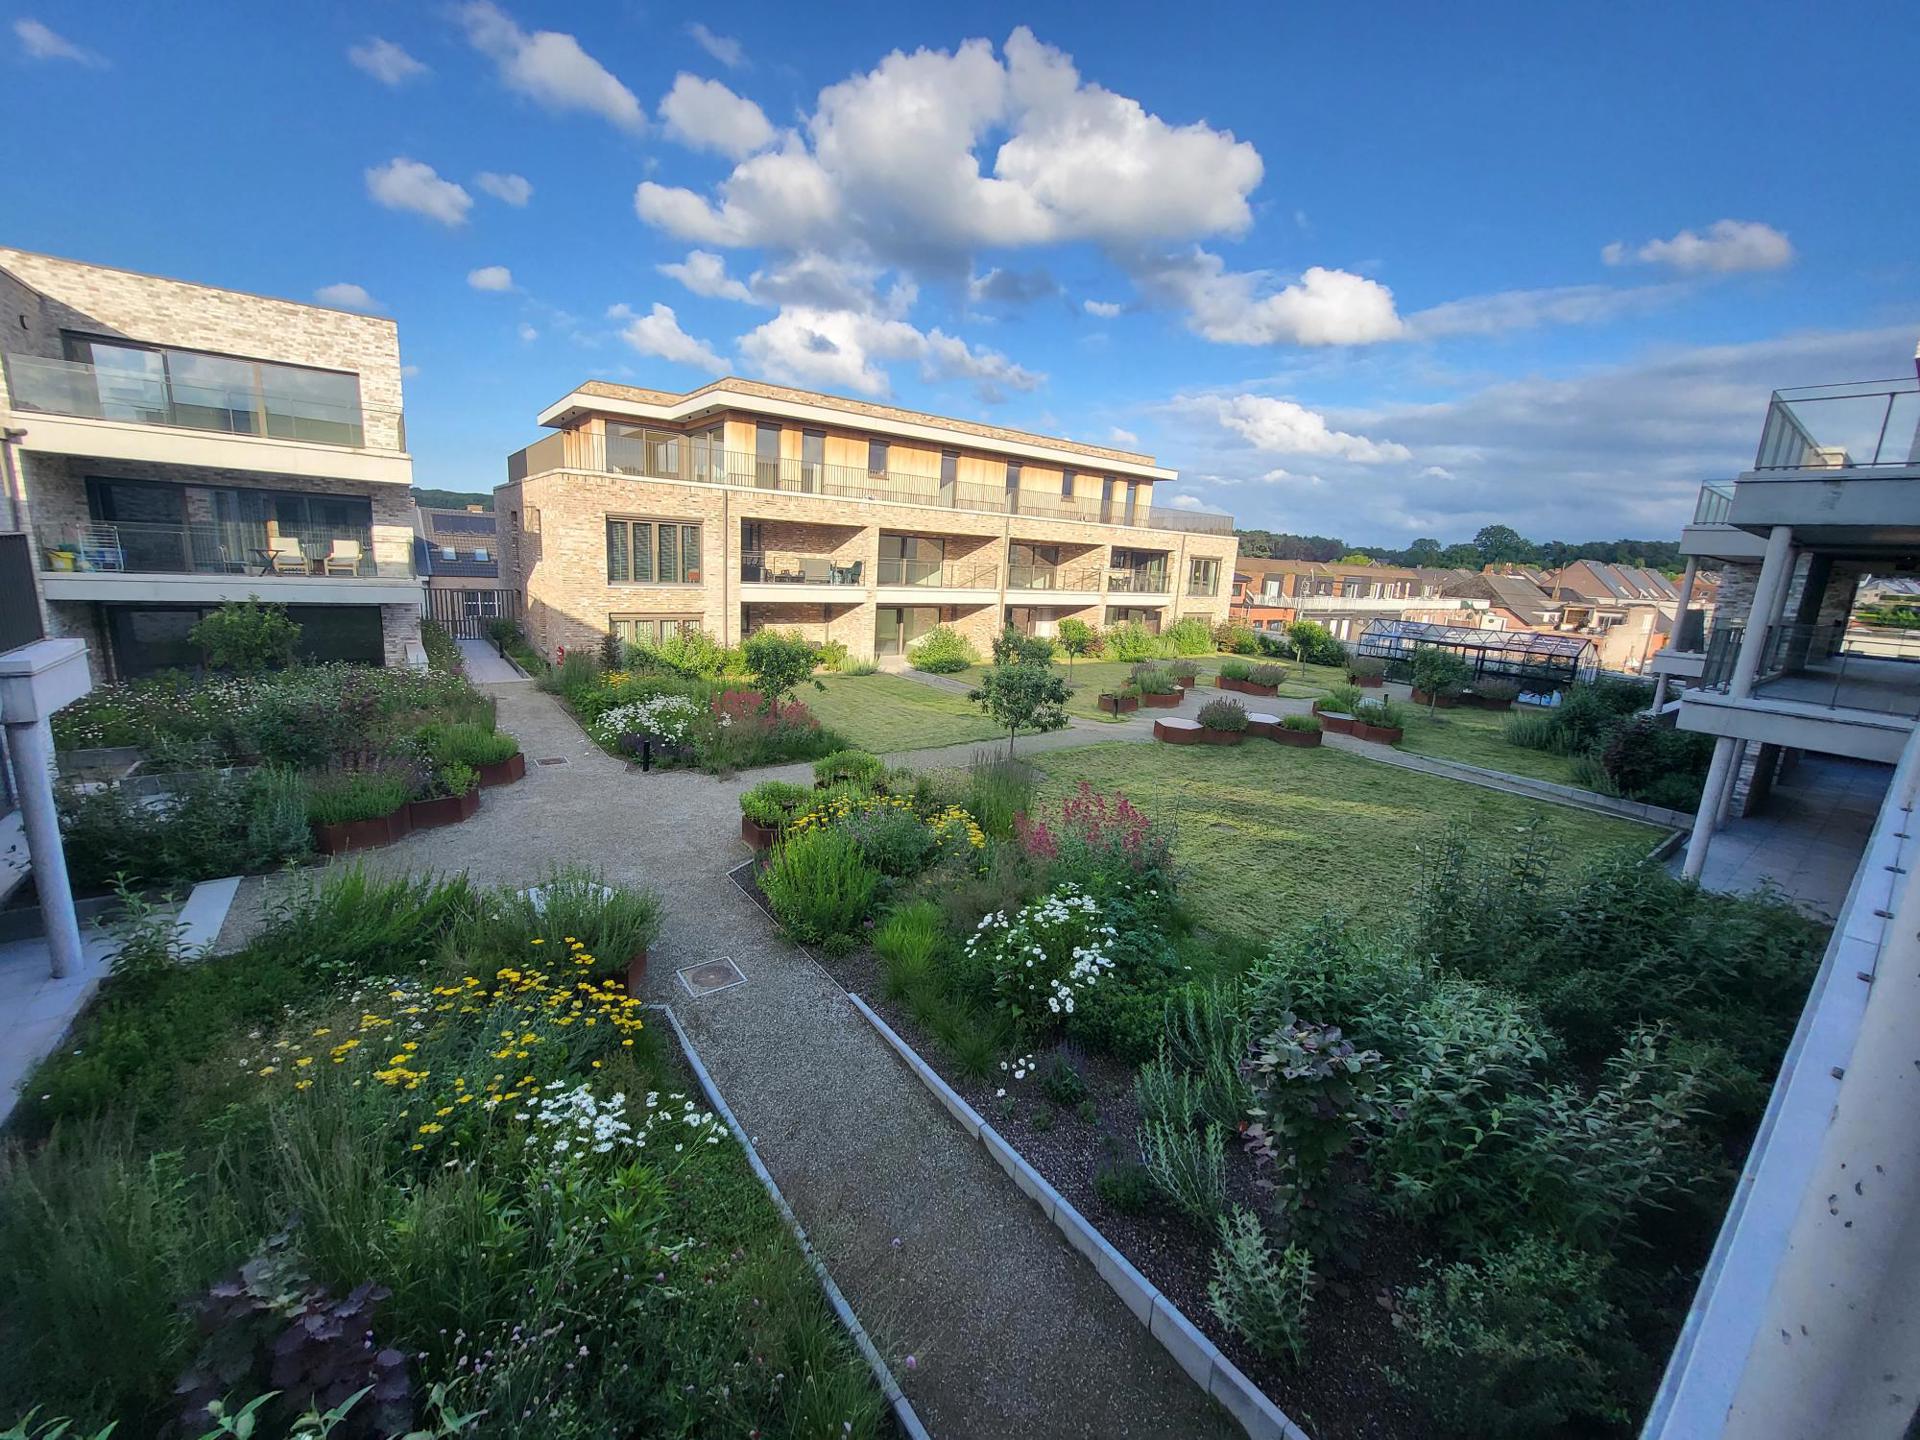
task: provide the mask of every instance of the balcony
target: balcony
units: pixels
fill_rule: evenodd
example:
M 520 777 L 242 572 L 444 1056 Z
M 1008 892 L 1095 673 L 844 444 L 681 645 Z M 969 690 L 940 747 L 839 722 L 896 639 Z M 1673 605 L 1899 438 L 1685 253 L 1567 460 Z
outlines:
M 935 560 L 883 558 L 878 561 L 878 584 L 882 587 L 920 587 L 934 589 L 991 590 L 997 588 L 997 567 L 991 563 L 963 560 Z
M 25 449 L 60 454 L 258 470 L 311 477 L 409 482 L 403 413 L 396 409 L 352 403 L 258 385 L 197 384 L 171 377 L 163 370 L 139 371 L 12 353 L 3 356 L 9 402 L 17 418 L 46 417 L 28 424 Z
M 1109 572 L 1106 587 L 1109 594 L 1121 594 L 1149 600 L 1166 601 L 1171 599 L 1171 583 L 1167 571 L 1154 569 L 1117 569 Z
M 1709 483 L 1702 486 L 1696 501 L 1696 508 L 1692 524 L 1697 525 L 1723 525 L 1728 523 L 1733 501 L 1734 486 L 1726 483 Z
M 1098 596 L 1101 588 L 1101 567 L 1097 565 L 1081 565 L 1013 564 L 1008 567 L 1007 587 L 1009 591 L 1032 592 L 1050 592 L 1089 597 Z
M 940 481 L 938 477 L 824 464 L 791 458 L 762 459 L 748 452 L 723 450 L 684 434 L 664 432 L 638 437 L 562 432 L 547 436 L 508 457 L 509 482 L 553 470 L 570 469 L 656 479 L 925 506 L 980 513 L 1231 536 L 1233 527 L 1229 514 L 1138 505 L 1130 517 L 1119 505 L 1104 506 L 1097 499 Z
M 1757 471 L 1846 470 L 1877 467 L 1920 466 L 1920 380 L 1904 379 L 1777 391 L 1773 394 L 1753 470 Z
M 420 590 L 411 565 L 410 544 L 398 560 L 376 560 L 372 529 L 236 522 L 95 522 L 43 530 L 39 537 L 41 587 L 50 601 L 217 603 L 254 597 L 284 603 L 419 604 Z

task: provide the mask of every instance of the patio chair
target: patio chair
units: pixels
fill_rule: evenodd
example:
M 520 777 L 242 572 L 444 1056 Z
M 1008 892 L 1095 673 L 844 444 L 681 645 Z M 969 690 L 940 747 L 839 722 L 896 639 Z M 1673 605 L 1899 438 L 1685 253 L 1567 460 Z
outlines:
M 273 574 L 293 574 L 304 575 L 310 573 L 309 563 L 299 539 L 291 537 L 271 537 L 268 542 L 268 554 L 269 566 Z
M 801 557 L 801 563 L 805 583 L 828 583 L 830 579 L 830 563 L 823 557 Z
M 864 560 L 856 560 L 852 565 L 843 569 L 842 576 L 842 583 L 857 586 L 861 583 L 864 564 Z
M 358 540 L 334 539 L 323 563 L 323 573 L 327 575 L 343 574 L 357 575 L 362 555 L 362 545 Z

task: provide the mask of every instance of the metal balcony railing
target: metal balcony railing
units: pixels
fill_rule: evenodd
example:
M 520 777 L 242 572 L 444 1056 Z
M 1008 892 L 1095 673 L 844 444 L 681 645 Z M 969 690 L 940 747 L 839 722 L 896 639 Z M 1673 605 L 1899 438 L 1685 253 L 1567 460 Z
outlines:
M 1775 391 L 1772 397 L 1754 467 L 1755 471 L 1852 469 L 1868 467 L 1920 465 L 1920 380 L 1904 379 Z
M 1008 567 L 1008 590 L 1094 592 L 1100 589 L 1102 569 L 1098 566 L 1072 566 L 1013 564 Z
M 878 562 L 878 583 L 883 586 L 920 586 L 928 588 L 969 589 L 994 589 L 997 583 L 997 568 L 990 563 L 962 560 L 907 559 L 883 556 Z
M 547 471 L 564 469 L 907 504 L 982 512 L 1230 536 L 1233 517 L 1213 512 L 1140 505 L 1129 512 L 1121 501 L 1105 504 L 1099 499 L 942 481 L 936 476 L 831 465 L 792 458 L 764 459 L 747 452 L 725 450 L 688 435 L 658 431 L 635 437 L 564 431 L 545 437 L 508 457 L 509 482 Z
M 405 450 L 404 420 L 398 409 L 335 402 L 256 386 L 207 385 L 183 381 L 161 373 L 142 373 L 65 360 L 8 353 L 3 357 L 8 391 L 14 410 L 362 448 Z
M 801 584 L 828 586 L 863 586 L 865 582 L 864 561 L 839 563 L 826 556 L 767 551 L 742 553 L 740 578 L 743 583 Z
M 1695 525 L 1725 524 L 1729 516 L 1734 494 L 1734 486 L 1723 483 L 1710 483 L 1703 485 L 1697 498 L 1693 521 Z
M 413 575 L 410 545 L 405 560 L 375 560 L 371 529 L 240 522 L 92 522 L 41 531 L 41 569 L 45 572 L 291 576 L 351 578 L 407 578 Z

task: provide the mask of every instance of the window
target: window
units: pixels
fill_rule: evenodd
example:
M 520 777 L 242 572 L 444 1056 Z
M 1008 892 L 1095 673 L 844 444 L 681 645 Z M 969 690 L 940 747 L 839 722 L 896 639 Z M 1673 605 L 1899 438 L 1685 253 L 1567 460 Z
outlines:
M 1212 558 L 1193 558 L 1190 562 L 1190 572 L 1188 590 L 1189 595 L 1208 596 L 1216 594 L 1218 590 L 1220 571 L 1220 560 Z
M 457 559 L 457 551 L 454 546 L 448 545 L 441 547 L 440 553 L 442 558 L 449 561 Z
M 1126 488 L 1124 523 L 1130 525 L 1135 524 L 1136 508 L 1136 501 L 1145 487 L 1138 484 L 1128 484 Z
M 781 429 L 778 425 L 760 424 L 756 426 L 755 463 L 755 484 L 757 488 L 777 489 L 779 484 L 781 452 Z
M 870 475 L 885 475 L 889 468 L 889 446 L 886 441 L 869 440 L 867 469 Z
M 1006 462 L 1005 483 L 1006 508 L 1009 513 L 1019 513 L 1019 492 L 1022 469 L 1020 462 Z
M 488 548 L 482 546 L 475 549 L 473 556 L 474 560 L 481 563 L 485 563 L 489 561 L 491 557 Z
M 1114 487 L 1116 482 L 1112 476 L 1107 476 L 1102 479 L 1101 498 L 1101 520 L 1105 522 L 1111 520 Z
M 607 575 L 610 583 L 699 584 L 702 578 L 701 527 L 697 524 L 608 518 L 606 525 Z
M 469 619 L 492 619 L 501 616 L 501 592 L 497 590 L 466 590 L 461 592 L 464 616 Z
M 823 477 L 825 432 L 817 430 L 805 430 L 802 437 L 801 467 L 803 488 L 809 491 L 819 491 Z
M 1061 495 L 1063 499 L 1072 499 L 1074 494 L 1075 478 L 1075 472 L 1071 469 L 1065 469 L 1062 474 Z
M 940 460 L 940 480 L 943 487 L 950 486 L 956 483 L 957 477 L 958 453 L 951 451 L 943 451 Z
M 670 636 L 698 633 L 702 628 L 702 617 L 697 615 L 682 615 L 613 614 L 609 616 L 609 628 L 614 637 L 625 644 L 654 647 Z
M 723 425 L 717 425 L 693 433 L 691 437 L 692 480 L 706 483 L 724 483 L 728 477 L 724 450 L 725 438 Z

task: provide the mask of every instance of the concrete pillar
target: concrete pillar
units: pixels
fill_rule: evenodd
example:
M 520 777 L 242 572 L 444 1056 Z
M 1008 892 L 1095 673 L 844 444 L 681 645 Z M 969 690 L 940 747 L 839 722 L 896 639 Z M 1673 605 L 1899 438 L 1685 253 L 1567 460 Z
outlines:
M 76 639 L 41 640 L 0 654 L 0 725 L 4 725 L 36 888 L 41 905 L 54 979 L 64 979 L 80 967 L 83 959 L 82 943 L 64 858 L 54 793 L 54 748 L 49 716 L 92 688 L 84 644 Z
M 1770 531 L 1760 574 L 1728 688 L 1730 698 L 1741 699 L 1750 695 L 1767 645 L 1769 631 L 1783 601 L 1793 568 L 1792 527 L 1780 525 Z
M 1744 760 L 1747 741 L 1735 740 L 1731 762 L 1728 766 L 1722 790 L 1716 808 L 1716 829 L 1726 826 L 1730 817 L 1732 801 Z
M 1783 668 L 1790 671 L 1804 669 L 1810 658 L 1810 651 L 1814 638 L 1814 626 L 1823 605 L 1833 569 L 1833 557 L 1823 554 L 1810 555 L 1794 619 L 1794 631 L 1786 647 Z
M 1682 873 L 1688 879 L 1698 880 L 1704 869 L 1708 847 L 1718 819 L 1722 791 L 1726 788 L 1737 743 L 1733 738 L 1723 736 L 1717 740 L 1687 848 Z
M 1668 648 L 1677 650 L 1679 641 L 1697 577 L 1697 560 L 1693 557 L 1688 557 L 1679 592 L 1673 628 L 1669 638 Z M 1658 677 L 1655 692 L 1649 713 L 1658 714 L 1665 704 L 1669 687 L 1669 676 L 1663 673 Z

